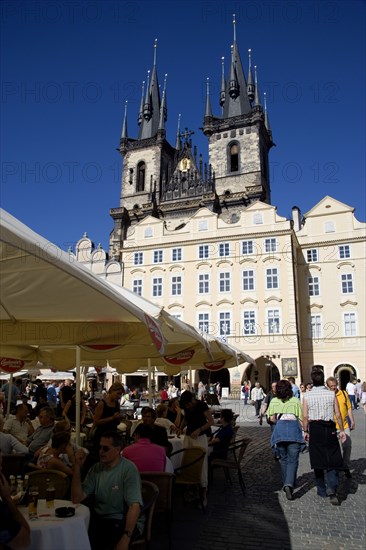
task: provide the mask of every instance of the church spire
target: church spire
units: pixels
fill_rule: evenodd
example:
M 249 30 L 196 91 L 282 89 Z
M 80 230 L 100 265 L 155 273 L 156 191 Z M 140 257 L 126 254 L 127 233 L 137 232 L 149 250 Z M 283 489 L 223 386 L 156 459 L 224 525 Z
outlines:
M 157 133 L 159 127 L 160 117 L 160 104 L 161 106 L 160 96 L 157 73 L 157 39 L 154 40 L 154 50 L 153 67 L 152 72 L 148 71 L 148 77 L 144 102 L 143 111 L 143 118 L 141 122 L 140 130 L 138 140 L 154 137 Z
M 212 117 L 212 111 L 210 99 L 209 79 L 210 78 L 207 78 L 206 87 L 206 101 L 205 118 L 208 117 Z
M 272 133 L 269 120 L 267 109 L 267 103 L 266 92 L 264 92 L 264 116 L 265 126 L 270 136 L 272 135 Z
M 250 113 L 251 107 L 247 92 L 247 84 L 241 60 L 237 43 L 236 28 L 236 19 L 235 14 L 233 15 L 234 41 L 231 50 L 231 60 L 229 72 L 229 78 L 226 87 L 225 101 L 223 107 L 223 118 L 230 118 L 235 116 L 239 116 Z
M 257 74 L 257 66 L 254 66 L 255 78 L 255 96 L 253 105 L 260 108 L 262 107 L 261 104 L 260 100 L 258 83 Z
M 142 122 L 143 116 L 144 98 L 144 93 L 145 81 L 143 81 L 142 84 L 142 92 L 141 97 L 140 108 L 138 116 L 138 125 L 140 126 Z
M 224 65 L 224 57 L 221 58 L 222 70 L 221 84 L 220 99 L 220 105 L 222 108 L 225 102 L 226 92 L 226 90 L 225 70 Z
M 124 116 L 123 120 L 123 124 L 121 136 L 121 139 L 126 139 L 128 138 L 127 127 L 127 108 L 128 102 L 126 99 L 125 103 Z
M 167 74 L 165 74 L 164 83 L 164 85 L 162 99 L 160 110 L 159 128 L 158 129 L 159 132 L 164 132 L 165 135 L 165 119 L 166 111 L 165 107 L 166 101 L 166 94 Z
M 252 101 L 254 100 L 255 92 L 255 88 L 252 70 L 251 61 L 251 49 L 248 49 L 248 53 L 249 63 L 248 72 L 247 91 L 249 100 Z
M 181 149 L 181 145 L 180 132 L 180 128 L 181 114 L 179 114 L 178 117 L 177 133 L 176 138 L 176 143 L 175 147 L 179 152 Z

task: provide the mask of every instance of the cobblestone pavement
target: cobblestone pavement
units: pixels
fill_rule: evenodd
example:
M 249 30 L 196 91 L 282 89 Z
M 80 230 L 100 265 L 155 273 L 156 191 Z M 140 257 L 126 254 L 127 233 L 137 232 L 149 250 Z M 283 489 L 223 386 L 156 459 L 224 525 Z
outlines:
M 232 476 L 233 485 L 228 484 L 220 470 L 215 470 L 214 481 L 210 488 L 206 515 L 191 503 L 184 505 L 181 495 L 175 493 L 172 530 L 172 550 L 205 550 L 268 549 L 295 550 L 299 549 L 320 550 L 364 550 L 366 546 L 366 474 L 366 448 L 365 439 L 366 417 L 362 409 L 355 411 L 356 429 L 352 433 L 353 446 L 351 460 L 353 478 L 348 480 L 341 473 L 339 491 L 341 506 L 336 507 L 317 496 L 313 473 L 310 466 L 308 453 L 301 454 L 298 475 L 298 482 L 293 501 L 287 501 L 281 487 L 280 464 L 273 459 L 269 444 L 270 430 L 267 424 L 260 426 L 254 416 L 254 406 L 244 406 L 238 401 L 225 401 L 222 406 L 234 409 L 239 416 L 239 435 L 246 435 L 252 438 L 243 461 L 243 470 L 247 491 L 244 498 L 234 471 Z M 168 548 L 166 523 L 157 519 L 154 526 L 152 550 Z

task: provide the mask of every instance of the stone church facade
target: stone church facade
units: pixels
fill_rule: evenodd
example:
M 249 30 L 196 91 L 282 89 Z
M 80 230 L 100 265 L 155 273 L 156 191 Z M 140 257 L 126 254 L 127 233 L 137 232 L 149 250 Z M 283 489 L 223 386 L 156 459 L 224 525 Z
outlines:
M 213 115 L 208 84 L 203 130 L 208 139 L 209 163 L 205 165 L 192 143 L 190 131 L 181 132 L 179 125 L 174 147 L 166 139 L 166 80 L 160 96 L 155 44 L 154 64 L 141 97 L 138 138 L 129 137 L 126 110 L 119 149 L 123 159 L 120 205 L 110 211 L 113 222 L 108 253 L 94 245 L 86 235 L 78 241 L 74 256 L 98 275 L 125 287 L 166 308 L 169 312 L 201 330 L 223 338 L 255 358 L 256 365 L 244 365 L 215 375 L 223 385 L 239 386 L 243 380 L 260 381 L 267 389 L 272 381 L 284 376 L 294 375 L 297 381 L 309 381 L 312 365 L 322 365 L 326 376 L 337 375 L 343 387 L 351 377 L 365 380 L 365 224 L 356 220 L 353 208 L 327 195 L 304 215 L 294 206 L 291 220 L 281 216 L 271 203 L 269 173 L 269 153 L 273 143 L 265 99 L 262 106 L 256 74 L 252 70 L 250 55 L 248 69 L 245 74 L 239 52 L 234 23 L 234 41 L 228 74 L 223 70 L 220 96 L 221 116 Z M 196 372 L 195 383 L 202 373 Z

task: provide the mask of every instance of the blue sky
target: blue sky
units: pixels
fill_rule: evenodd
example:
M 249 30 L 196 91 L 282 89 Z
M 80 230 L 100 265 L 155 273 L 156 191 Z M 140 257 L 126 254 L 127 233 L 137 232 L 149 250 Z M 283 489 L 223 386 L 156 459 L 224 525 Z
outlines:
M 221 57 L 225 56 L 227 67 L 233 38 L 232 13 L 236 14 L 238 43 L 244 67 L 247 73 L 247 49 L 252 48 L 253 63 L 257 65 L 260 89 L 267 92 L 270 121 L 276 146 L 270 152 L 272 201 L 282 216 L 289 216 L 293 205 L 298 205 L 304 213 L 326 194 L 357 208 L 356 218 L 365 221 L 365 2 L 353 0 L 345 2 L 321 0 L 297 1 L 264 0 L 232 1 L 82 1 L 50 0 L 46 2 L 6 0 L 1 3 L 2 19 L 1 57 L 2 79 L 1 104 L 1 206 L 45 237 L 65 249 L 75 244 L 85 231 L 96 244 L 100 242 L 107 251 L 112 223 L 108 209 L 119 206 L 121 158 L 117 150 L 121 131 L 124 103 L 128 99 L 128 130 L 131 137 L 137 137 L 137 118 L 142 82 L 152 67 L 154 38 L 158 39 L 158 71 L 160 85 L 168 72 L 167 100 L 168 104 L 167 139 L 174 145 L 178 114 L 182 114 L 181 126 L 194 131 L 193 142 L 207 159 L 207 140 L 199 129 L 203 121 L 206 76 L 211 78 L 213 112 L 220 115 L 217 91 L 221 75 Z

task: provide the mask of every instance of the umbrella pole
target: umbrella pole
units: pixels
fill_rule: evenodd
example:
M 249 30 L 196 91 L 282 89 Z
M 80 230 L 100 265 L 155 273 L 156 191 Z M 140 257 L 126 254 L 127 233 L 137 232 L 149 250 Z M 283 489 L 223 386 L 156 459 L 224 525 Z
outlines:
M 152 380 L 151 373 L 152 375 L 151 368 L 151 360 L 152 359 L 148 358 L 148 400 L 150 408 L 152 405 L 152 399 L 151 382 L 151 378 Z
M 80 373 L 81 369 L 80 362 L 80 348 L 78 345 L 76 348 L 76 420 L 75 426 L 76 434 L 76 444 L 80 446 L 80 411 L 81 407 L 80 398 Z
M 13 378 L 13 374 L 11 373 L 9 378 L 8 389 L 7 410 L 6 408 L 6 419 L 8 419 L 10 414 L 11 398 L 12 394 Z

